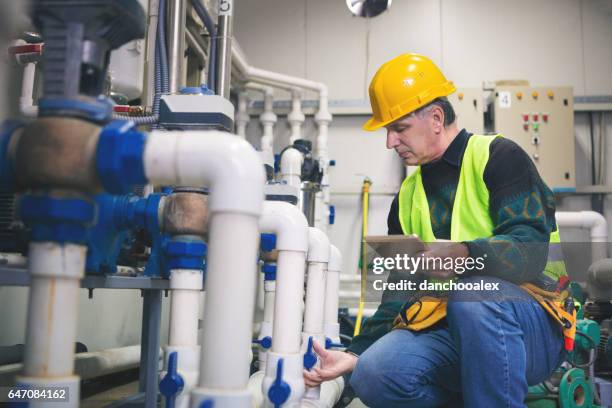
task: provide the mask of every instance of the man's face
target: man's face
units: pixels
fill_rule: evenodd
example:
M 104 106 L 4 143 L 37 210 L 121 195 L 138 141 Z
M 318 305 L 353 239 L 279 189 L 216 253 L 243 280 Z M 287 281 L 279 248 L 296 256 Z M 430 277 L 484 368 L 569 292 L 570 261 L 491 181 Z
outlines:
M 440 127 L 434 111 L 426 109 L 425 111 L 405 116 L 386 126 L 387 132 L 387 140 L 386 144 L 388 149 L 395 149 L 400 157 L 406 165 L 419 165 L 427 163 L 436 159 L 440 156 L 439 151 Z

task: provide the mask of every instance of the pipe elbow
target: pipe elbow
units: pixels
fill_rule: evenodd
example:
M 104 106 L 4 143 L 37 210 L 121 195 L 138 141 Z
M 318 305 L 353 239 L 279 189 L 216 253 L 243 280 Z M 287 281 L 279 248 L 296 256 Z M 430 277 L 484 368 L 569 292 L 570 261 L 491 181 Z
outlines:
M 211 213 L 230 212 L 260 216 L 264 199 L 265 172 L 258 154 L 252 146 L 240 137 L 222 131 L 180 131 L 176 132 L 154 131 L 148 137 L 144 154 L 145 173 L 150 183 L 158 185 L 187 185 L 210 188 L 209 209 Z
M 580 211 L 584 218 L 584 222 L 585 226 L 591 229 L 591 238 L 607 238 L 608 234 L 608 229 L 607 222 L 604 216 L 598 212 L 592 211 Z
M 285 202 L 275 201 L 265 201 L 263 205 L 263 212 L 260 218 L 259 226 L 261 232 L 268 233 L 273 233 L 277 235 L 276 244 L 276 249 L 280 251 L 297 251 L 306 253 L 308 250 L 308 223 L 306 218 L 302 212 L 295 206 Z
M 281 157 L 280 169 L 282 175 L 294 175 L 301 176 L 301 170 L 304 159 L 303 155 L 297 149 L 293 148 L 287 148 L 283 153 Z
M 330 255 L 328 267 L 328 271 L 341 272 L 342 261 L 342 257 L 341 253 L 338 248 L 334 245 L 332 245 L 334 244 L 330 245 Z
M 324 232 L 317 228 L 313 227 L 309 227 L 308 242 L 308 249 L 307 262 L 315 262 L 328 263 L 330 260 L 330 244 L 328 236 Z

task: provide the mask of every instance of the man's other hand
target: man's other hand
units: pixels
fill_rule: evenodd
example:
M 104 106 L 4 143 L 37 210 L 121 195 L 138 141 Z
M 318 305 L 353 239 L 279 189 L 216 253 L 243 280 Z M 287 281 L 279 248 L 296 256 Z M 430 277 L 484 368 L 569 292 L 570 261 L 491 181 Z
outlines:
M 304 378 L 306 386 L 311 387 L 317 386 L 326 381 L 332 380 L 353 370 L 356 365 L 358 358 L 354 355 L 346 352 L 335 350 L 327 350 L 317 342 L 313 340 L 313 346 L 314 350 L 321 360 L 321 366 L 313 368 L 309 371 L 304 369 Z

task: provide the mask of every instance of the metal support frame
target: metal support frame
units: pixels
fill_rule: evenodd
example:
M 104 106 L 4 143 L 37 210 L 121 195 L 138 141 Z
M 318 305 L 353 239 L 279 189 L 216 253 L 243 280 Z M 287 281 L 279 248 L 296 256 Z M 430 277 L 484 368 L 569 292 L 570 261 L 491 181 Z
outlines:
M 161 290 L 145 290 L 143 297 L 143 309 L 140 366 L 139 391 L 145 393 L 145 408 L 153 408 L 157 406 L 158 388 L 158 380 L 157 376 L 158 370 L 160 339 L 159 335 L 161 320 L 161 312 L 162 294 Z
M 141 289 L 143 293 L 143 306 L 141 340 L 141 349 L 139 387 L 139 393 L 112 404 L 113 407 L 128 406 L 143 400 L 145 408 L 152 408 L 157 407 L 158 386 L 158 378 L 162 300 L 162 291 L 169 289 L 169 281 L 166 279 L 144 276 L 130 277 L 106 275 L 108 276 L 86 276 L 81 282 L 81 287 L 88 289 Z M 0 265 L 0 286 L 30 286 L 30 276 L 25 268 L 20 268 Z

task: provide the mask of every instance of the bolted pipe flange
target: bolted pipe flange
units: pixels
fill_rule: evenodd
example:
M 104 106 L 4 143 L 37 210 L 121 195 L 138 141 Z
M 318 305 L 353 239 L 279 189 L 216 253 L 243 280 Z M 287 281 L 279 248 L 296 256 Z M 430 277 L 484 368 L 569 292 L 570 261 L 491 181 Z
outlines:
M 199 192 L 189 192 L 175 191 L 164 199 L 162 215 L 162 231 L 173 236 L 180 235 L 194 235 L 203 238 L 207 231 L 208 209 L 208 196 Z
M 96 151 L 101 127 L 86 121 L 65 117 L 54 117 L 52 118 L 40 118 L 27 125 L 22 132 L 12 137 L 10 151 L 14 165 L 15 183 L 15 191 L 22 191 L 33 189 L 72 189 L 92 193 L 98 193 L 102 191 L 102 187 L 96 171 Z

